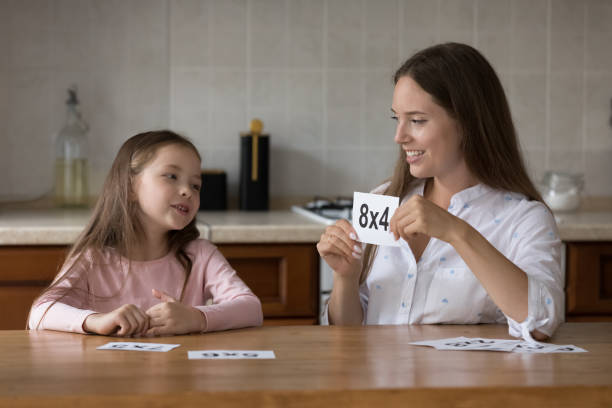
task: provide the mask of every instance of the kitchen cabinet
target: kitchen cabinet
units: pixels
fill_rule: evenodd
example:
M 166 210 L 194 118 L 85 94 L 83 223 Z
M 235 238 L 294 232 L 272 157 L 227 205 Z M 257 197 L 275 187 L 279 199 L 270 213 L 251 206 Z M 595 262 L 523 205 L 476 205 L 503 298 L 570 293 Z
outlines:
M 566 321 L 612 321 L 612 242 L 568 242 L 567 247 L 566 294 Z
M 0 329 L 25 329 L 28 312 L 33 300 L 51 281 L 57 273 L 61 262 L 66 255 L 67 247 L 63 246 L 1 246 L 0 251 L 0 309 L 2 313 L 0 317 Z
M 316 324 L 318 320 L 318 295 L 319 257 L 314 244 L 219 244 L 218 248 L 228 260 L 241 278 L 261 300 L 264 317 L 264 324 Z
M 314 243 L 298 244 L 218 244 L 219 248 L 241 277 L 261 300 L 264 314 L 264 325 L 316 324 L 318 313 L 318 256 Z M 3 312 L 0 318 L 0 329 L 23 329 L 32 300 L 48 285 L 57 272 L 58 266 L 65 255 L 67 246 L 25 245 L 21 246 L 0 246 L 0 308 Z M 612 241 L 597 242 L 567 242 L 566 299 L 566 321 L 612 321 Z
M 281 325 L 316 324 L 318 312 L 318 255 L 313 243 L 307 244 L 227 244 L 218 246 L 220 250 L 236 270 L 240 276 L 261 300 L 264 316 L 264 325 Z M 58 267 L 66 254 L 67 246 L 24 245 L 26 246 L 0 246 L 0 310 L 4 311 L 0 317 L 0 329 L 23 329 L 32 301 L 51 281 L 58 271 Z

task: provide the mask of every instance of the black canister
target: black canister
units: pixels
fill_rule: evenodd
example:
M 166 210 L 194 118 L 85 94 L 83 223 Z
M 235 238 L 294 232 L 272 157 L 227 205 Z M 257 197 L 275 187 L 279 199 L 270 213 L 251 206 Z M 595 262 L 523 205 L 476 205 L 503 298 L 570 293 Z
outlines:
M 225 171 L 213 169 L 204 169 L 201 174 L 202 180 L 202 186 L 200 192 L 200 203 L 199 210 L 227 210 L 227 177 Z
M 265 135 L 260 133 L 262 126 L 260 121 L 256 120 L 251 122 L 251 132 L 241 134 L 240 143 L 241 143 L 240 172 L 239 201 L 239 208 L 242 210 L 268 210 L 269 206 L 269 135 Z

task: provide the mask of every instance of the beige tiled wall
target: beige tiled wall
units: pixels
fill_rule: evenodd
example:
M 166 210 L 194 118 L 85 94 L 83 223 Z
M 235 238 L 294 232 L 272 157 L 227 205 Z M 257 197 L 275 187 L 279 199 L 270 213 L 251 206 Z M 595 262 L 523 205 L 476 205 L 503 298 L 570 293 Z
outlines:
M 393 70 L 415 50 L 442 41 L 462 41 L 478 47 L 496 68 L 507 91 L 530 172 L 538 180 L 546 169 L 584 173 L 588 195 L 612 195 L 612 130 L 610 126 L 612 87 L 612 4 L 611 0 L 79 0 L 0 0 L 0 130 L 0 197 L 34 197 L 52 189 L 53 135 L 62 126 L 66 86 L 78 82 L 84 113 L 91 125 L 92 190 L 97 191 L 117 149 L 127 137 L 142 130 L 169 127 L 190 136 L 204 155 L 204 166 L 222 168 L 229 172 L 231 192 L 235 193 L 238 181 L 239 133 L 247 128 L 250 117 L 261 117 L 272 136 L 272 195 L 335 195 L 370 189 L 388 175 L 397 156 L 393 139 L 394 124 L 389 118 Z

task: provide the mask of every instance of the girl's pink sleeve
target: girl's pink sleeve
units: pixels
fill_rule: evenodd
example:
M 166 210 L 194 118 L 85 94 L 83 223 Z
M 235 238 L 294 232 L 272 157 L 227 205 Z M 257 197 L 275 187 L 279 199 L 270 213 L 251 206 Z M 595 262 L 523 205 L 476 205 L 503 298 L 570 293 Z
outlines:
M 52 302 L 46 302 L 32 307 L 28 324 L 31 329 L 40 330 L 53 330 L 80 333 L 86 334 L 82 327 L 85 320 L 89 315 L 96 313 L 95 311 L 79 309 L 63 303 L 57 302 L 53 305 Z
M 206 267 L 204 281 L 204 295 L 206 299 L 213 298 L 213 305 L 195 307 L 205 314 L 207 325 L 205 331 L 215 331 L 262 325 L 263 315 L 260 301 L 240 278 L 217 248 L 214 248 Z
M 29 328 L 35 330 L 53 330 L 84 333 L 82 326 L 85 319 L 95 311 L 89 310 L 89 305 L 87 300 L 89 291 L 87 286 L 85 270 L 88 264 L 82 258 L 78 264 L 66 263 L 56 280 L 61 278 L 61 281 L 49 290 L 45 294 L 35 301 L 31 308 L 28 324 Z

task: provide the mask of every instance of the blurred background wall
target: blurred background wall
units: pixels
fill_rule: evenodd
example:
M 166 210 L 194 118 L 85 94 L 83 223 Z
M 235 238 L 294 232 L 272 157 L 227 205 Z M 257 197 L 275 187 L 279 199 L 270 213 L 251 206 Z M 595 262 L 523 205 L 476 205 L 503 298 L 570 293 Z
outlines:
M 505 87 L 529 169 L 535 181 L 548 169 L 585 173 L 586 195 L 612 196 L 612 130 L 610 124 L 612 88 L 612 0 L 109 0 L 0 0 L 0 174 L 0 199 L 33 198 L 49 192 L 53 185 L 54 138 L 65 118 L 66 87 L 78 84 L 82 111 L 90 126 L 91 191 L 96 194 L 120 144 L 133 134 L 149 129 L 170 128 L 191 138 L 204 156 L 203 166 L 228 171 L 230 195 L 237 194 L 239 158 L 239 132 L 247 130 L 250 118 L 260 117 L 271 136 L 271 196 L 338 195 L 370 190 L 389 175 L 397 154 L 390 112 L 393 71 L 415 51 L 438 42 L 457 41 L 474 45 L 492 62 Z

